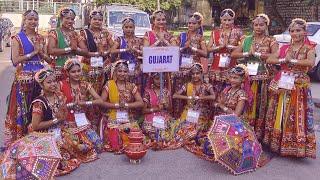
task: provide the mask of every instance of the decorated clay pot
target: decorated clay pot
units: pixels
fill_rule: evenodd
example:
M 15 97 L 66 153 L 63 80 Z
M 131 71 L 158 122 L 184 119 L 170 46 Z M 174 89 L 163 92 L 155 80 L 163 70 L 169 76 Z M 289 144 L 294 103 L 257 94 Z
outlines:
M 141 162 L 141 158 L 143 158 L 147 152 L 147 147 L 143 144 L 143 140 L 144 136 L 142 132 L 140 130 L 136 129 L 131 129 L 131 130 L 128 136 L 129 140 L 129 144 L 126 146 L 124 151 L 127 156 L 130 160 L 131 163 L 139 163 Z
M 144 135 L 140 130 L 136 129 L 131 129 L 129 135 L 128 134 L 128 138 L 130 142 L 131 143 L 142 143 L 143 141 Z
M 140 143 L 131 143 L 127 146 L 126 147 L 124 151 L 127 156 L 130 160 L 131 163 L 140 163 L 142 157 L 143 158 L 147 152 L 147 148 L 144 144 Z

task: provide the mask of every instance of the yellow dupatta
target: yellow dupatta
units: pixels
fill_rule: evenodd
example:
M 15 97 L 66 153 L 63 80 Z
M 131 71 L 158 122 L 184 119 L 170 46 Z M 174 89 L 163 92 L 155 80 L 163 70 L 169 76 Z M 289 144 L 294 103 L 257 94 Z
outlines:
M 187 86 L 187 96 L 192 96 L 193 94 L 193 85 L 192 83 L 188 83 Z M 187 104 L 180 118 L 180 120 L 184 120 L 182 121 L 186 120 L 188 109 L 188 104 Z M 189 99 L 188 102 L 190 101 Z
M 110 103 L 119 103 L 119 93 L 115 80 L 109 80 L 108 83 L 109 93 L 109 97 Z M 113 120 L 117 119 L 116 118 L 117 113 L 116 109 L 111 109 L 108 114 L 110 119 Z
M 256 113 L 257 101 L 258 87 L 258 83 L 257 81 L 253 81 L 252 86 L 251 84 L 251 89 L 253 93 L 253 98 L 254 96 L 253 100 L 252 111 L 249 111 L 248 116 L 249 114 L 249 120 L 255 119 L 256 117 Z

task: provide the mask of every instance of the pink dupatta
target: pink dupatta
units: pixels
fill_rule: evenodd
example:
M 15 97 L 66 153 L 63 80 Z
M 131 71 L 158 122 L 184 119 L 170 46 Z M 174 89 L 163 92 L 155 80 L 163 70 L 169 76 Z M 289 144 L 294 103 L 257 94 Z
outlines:
M 151 108 L 156 108 L 159 104 L 159 99 L 157 95 L 154 90 L 150 89 L 146 89 L 146 93 L 148 93 L 150 97 L 150 102 Z M 151 113 L 145 114 L 145 121 L 150 122 L 154 121 L 153 120 L 153 117 L 156 116 L 161 116 L 165 117 L 165 120 L 168 120 L 168 115 L 164 112 L 153 112 L 155 113 Z

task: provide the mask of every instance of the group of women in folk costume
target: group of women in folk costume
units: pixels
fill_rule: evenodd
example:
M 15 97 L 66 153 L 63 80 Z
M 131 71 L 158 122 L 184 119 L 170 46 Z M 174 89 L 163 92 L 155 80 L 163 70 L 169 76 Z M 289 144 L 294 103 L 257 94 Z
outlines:
M 17 70 L 10 94 L 8 111 L 5 122 L 6 147 L 31 131 L 53 132 L 63 159 L 59 166 L 57 175 L 68 173 L 83 163 L 96 160 L 99 152 L 108 151 L 120 154 L 128 143 L 128 134 L 132 128 L 139 129 L 147 136 L 145 142 L 154 150 L 176 149 L 182 147 L 210 161 L 214 160 L 214 155 L 207 137 L 207 133 L 215 116 L 226 114 L 235 114 L 252 126 L 258 139 L 272 150 L 284 156 L 307 157 L 314 158 L 316 153 L 315 136 L 313 128 L 312 100 L 309 87 L 310 81 L 307 72 L 313 65 L 315 60 L 314 43 L 308 40 L 306 34 L 306 22 L 301 19 L 294 19 L 288 28 L 293 41 L 279 50 L 276 40 L 268 35 L 269 17 L 264 14 L 257 15 L 253 21 L 253 35 L 243 37 L 240 29 L 234 26 L 235 13 L 229 8 L 221 12 L 221 27 L 212 31 L 209 44 L 205 44 L 202 25 L 203 17 L 198 13 L 193 13 L 188 22 L 188 31 L 181 33 L 177 38 L 167 31 L 165 12 L 155 11 L 152 16 L 153 28 L 141 39 L 134 35 L 135 21 L 129 17 L 122 20 L 124 35 L 114 39 L 110 33 L 102 28 L 103 14 L 95 10 L 90 13 L 90 24 L 88 28 L 81 30 L 79 36 L 73 29 L 75 14 L 73 10 L 67 8 L 60 10 L 58 28 L 49 33 L 47 48 L 43 37 L 37 33 L 39 17 L 36 11 L 26 11 L 23 15 L 22 29 L 13 39 L 13 47 L 19 51 L 12 51 L 12 61 Z M 164 73 L 164 87 L 160 92 L 160 73 L 142 74 L 141 63 L 142 47 L 156 47 L 159 46 L 179 46 L 181 52 L 180 71 L 175 73 Z M 207 73 L 206 59 L 208 51 L 214 53 L 213 64 Z M 77 58 L 70 58 L 76 55 L 83 55 L 82 62 Z M 52 68 L 44 67 L 43 61 L 47 62 Z M 204 76 L 209 76 L 209 81 L 205 80 Z M 280 70 L 275 67 L 280 64 Z

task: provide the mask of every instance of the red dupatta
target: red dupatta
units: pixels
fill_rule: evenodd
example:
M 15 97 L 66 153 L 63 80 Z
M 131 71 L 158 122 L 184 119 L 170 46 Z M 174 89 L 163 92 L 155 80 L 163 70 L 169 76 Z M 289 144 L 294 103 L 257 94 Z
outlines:
M 60 82 L 61 88 L 60 86 L 61 90 L 61 91 L 66 97 L 67 98 L 66 103 L 72 103 L 73 101 L 73 99 L 71 87 L 69 81 L 67 79 Z M 73 113 L 70 112 L 72 111 L 68 111 L 67 120 L 70 121 L 75 121 L 75 118 Z
M 286 56 L 287 52 L 291 45 L 292 44 L 288 44 L 284 45 L 280 48 L 279 53 L 279 59 L 287 57 Z M 280 71 L 275 75 L 274 80 L 278 81 L 279 80 L 280 80 L 282 70 L 283 71 L 288 71 L 289 69 L 288 65 L 286 64 L 281 64 L 281 71 Z M 314 48 L 317 44 L 315 42 L 311 41 L 307 38 L 305 38 L 304 44 L 307 45 L 308 45 Z

